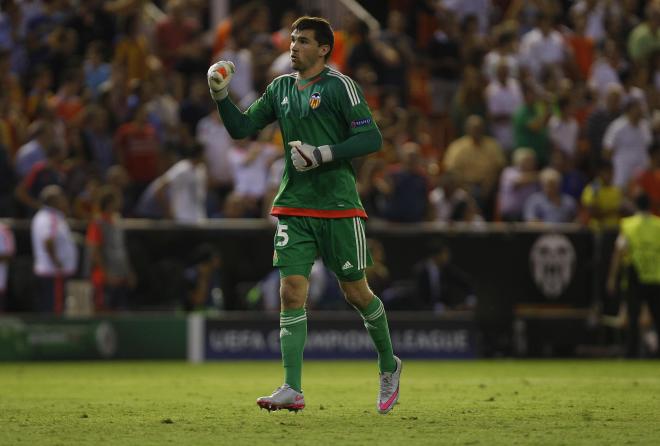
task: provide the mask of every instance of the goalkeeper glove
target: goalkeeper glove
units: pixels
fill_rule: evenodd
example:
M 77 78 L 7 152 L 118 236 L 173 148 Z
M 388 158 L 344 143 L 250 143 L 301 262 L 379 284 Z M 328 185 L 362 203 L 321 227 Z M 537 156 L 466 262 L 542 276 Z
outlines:
M 291 147 L 291 157 L 294 167 L 301 172 L 309 170 L 318 167 L 320 164 L 329 162 L 333 160 L 333 154 L 330 146 L 326 145 L 317 147 L 298 141 L 292 141 L 288 143 Z
M 215 101 L 219 101 L 227 97 L 228 93 L 228 85 L 235 72 L 235 67 L 232 61 L 219 61 L 210 67 L 207 73 L 207 78 L 211 96 Z

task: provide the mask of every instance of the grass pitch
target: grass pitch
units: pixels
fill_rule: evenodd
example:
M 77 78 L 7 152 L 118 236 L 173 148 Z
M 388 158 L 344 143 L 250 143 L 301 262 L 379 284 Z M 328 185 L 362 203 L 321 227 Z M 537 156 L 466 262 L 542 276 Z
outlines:
M 571 445 L 660 445 L 660 362 L 631 361 L 516 361 L 428 362 L 404 360 L 400 404 L 385 417 L 376 413 L 377 372 L 374 362 L 306 362 L 303 377 L 307 408 L 300 413 L 260 411 L 255 404 L 256 397 L 270 392 L 281 383 L 281 368 L 278 362 L 234 362 L 193 365 L 172 362 L 76 363 L 28 363 L 0 364 L 0 445 L 76 445 L 81 444 L 134 445 L 254 445 L 261 444 L 312 445 L 422 445 L 501 445 L 524 444 Z

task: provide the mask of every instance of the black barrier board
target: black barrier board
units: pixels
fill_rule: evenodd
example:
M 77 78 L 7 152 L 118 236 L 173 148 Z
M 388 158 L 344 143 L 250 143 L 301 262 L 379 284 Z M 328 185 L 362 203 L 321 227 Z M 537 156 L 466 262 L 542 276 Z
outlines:
M 389 323 L 394 350 L 396 354 L 406 358 L 461 359 L 477 357 L 476 334 L 474 323 L 466 318 L 459 320 L 445 318 L 441 319 L 419 314 L 415 317 L 390 317 Z M 248 318 L 206 319 L 204 326 L 204 349 L 205 359 L 280 359 L 279 324 L 276 318 L 253 317 Z M 363 359 L 376 357 L 376 351 L 368 334 L 357 316 L 346 314 L 321 319 L 309 318 L 307 341 L 304 354 L 306 359 Z

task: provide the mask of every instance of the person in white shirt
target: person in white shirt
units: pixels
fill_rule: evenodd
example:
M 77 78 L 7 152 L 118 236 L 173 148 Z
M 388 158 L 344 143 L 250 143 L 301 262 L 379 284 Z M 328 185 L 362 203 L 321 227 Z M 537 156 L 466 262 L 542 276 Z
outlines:
M 506 152 L 510 151 L 514 148 L 513 129 L 512 117 L 515 112 L 523 103 L 523 95 L 518 81 L 509 75 L 509 66 L 505 61 L 501 61 L 496 70 L 496 78 L 490 82 L 485 92 L 487 103 L 492 135 Z
M 553 18 L 544 13 L 540 13 L 538 20 L 538 26 L 523 36 L 521 41 L 520 52 L 521 64 L 530 70 L 533 75 L 538 79 L 542 71 L 545 66 L 553 66 L 562 69 L 568 54 L 568 47 L 562 35 L 553 28 Z
M 6 308 L 6 301 L 8 277 L 9 263 L 10 259 L 15 255 L 15 243 L 13 234 L 10 228 L 6 225 L 0 222 L 0 313 L 4 312 Z
M 560 97 L 557 104 L 560 113 L 551 117 L 548 123 L 549 136 L 553 144 L 553 148 L 562 151 L 569 159 L 574 160 L 576 155 L 579 129 L 578 123 L 574 115 L 572 103 L 570 97 Z
M 496 80 L 498 67 L 503 63 L 508 67 L 508 75 L 516 79 L 519 79 L 519 56 L 517 50 L 517 43 L 518 39 L 515 30 L 503 28 L 498 31 L 494 29 L 497 34 L 495 47 L 484 56 L 483 71 L 486 77 L 491 81 Z
M 261 203 L 266 193 L 268 173 L 271 163 L 279 154 L 276 147 L 272 144 L 260 141 L 247 141 L 236 141 L 236 143 L 229 153 L 229 160 L 232 167 L 234 178 L 234 193 L 241 197 L 244 201 L 248 215 L 260 216 Z
M 194 144 L 187 149 L 186 158 L 175 163 L 172 167 L 156 180 L 155 195 L 165 210 L 166 216 L 182 223 L 200 223 L 206 219 L 207 176 L 204 158 L 204 147 L 200 144 Z
M 204 147 L 205 160 L 207 167 L 209 179 L 209 185 L 218 197 L 221 206 L 227 196 L 233 187 L 233 174 L 231 166 L 229 162 L 229 152 L 234 143 L 221 120 L 219 113 L 215 109 L 205 117 L 201 119 L 197 125 L 196 132 L 196 138 Z
M 608 126 L 603 139 L 604 156 L 611 159 L 614 169 L 614 177 L 613 184 L 626 189 L 635 174 L 645 169 L 649 163 L 649 149 L 652 142 L 652 136 L 648 120 L 643 117 L 642 103 L 638 98 L 630 97 L 626 102 L 624 114 L 615 120 Z
M 621 84 L 619 77 L 619 71 L 623 69 L 625 63 L 622 59 L 616 41 L 609 39 L 603 43 L 603 48 L 591 67 L 589 78 L 587 83 L 589 87 L 595 94 L 597 98 L 601 100 L 606 96 L 608 89 L 613 84 Z
M 40 200 L 43 205 L 33 218 L 31 224 L 31 234 L 34 263 L 34 271 L 37 281 L 37 308 L 38 312 L 61 314 L 64 307 L 64 296 L 66 281 L 76 272 L 78 264 L 78 249 L 74 241 L 71 230 L 66 218 L 69 208 L 69 203 L 62 189 L 56 185 L 50 185 L 43 189 L 40 195 Z

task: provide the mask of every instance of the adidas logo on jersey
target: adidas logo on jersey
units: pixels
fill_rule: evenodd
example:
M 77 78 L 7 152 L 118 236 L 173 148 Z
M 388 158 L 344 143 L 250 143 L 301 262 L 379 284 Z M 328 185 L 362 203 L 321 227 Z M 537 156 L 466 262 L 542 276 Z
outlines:
M 353 266 L 349 261 L 346 261 L 342 267 L 342 270 L 346 270 L 354 267 Z
M 285 336 L 293 334 L 292 333 L 284 327 L 282 327 L 280 331 L 280 338 L 281 338 Z
M 282 107 L 283 106 L 287 105 L 289 101 L 288 100 L 288 96 L 285 96 L 281 103 Z

